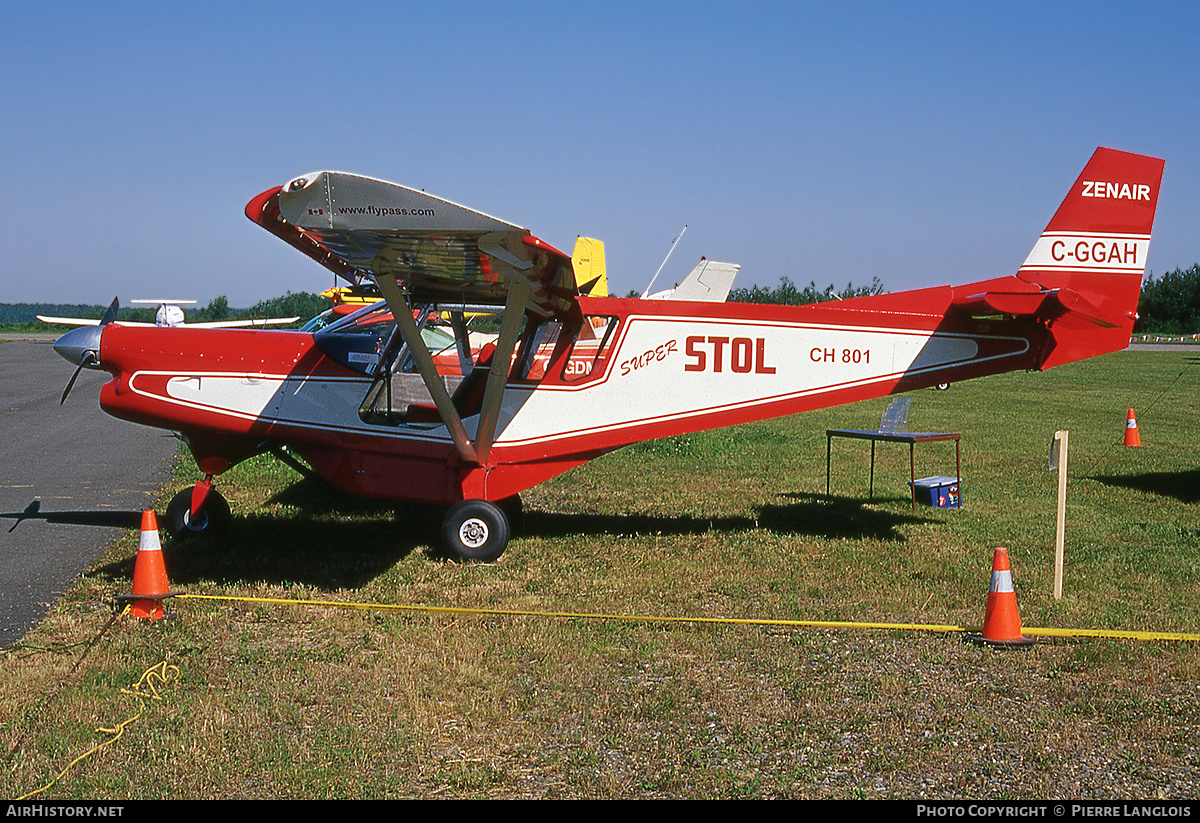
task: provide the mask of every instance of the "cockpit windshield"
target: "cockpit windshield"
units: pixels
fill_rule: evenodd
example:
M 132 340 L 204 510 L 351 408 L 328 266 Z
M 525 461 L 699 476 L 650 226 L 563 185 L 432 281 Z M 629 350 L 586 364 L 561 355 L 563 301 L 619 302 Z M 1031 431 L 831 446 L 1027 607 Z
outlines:
M 314 339 L 325 354 L 348 367 L 367 374 L 372 374 L 382 352 L 393 335 L 395 323 L 391 310 L 385 302 L 381 301 L 347 313 L 347 308 L 336 307 L 308 322 L 314 325 L 319 318 L 326 317 L 325 322 L 314 329 Z M 444 365 L 447 373 L 463 373 L 455 334 L 436 312 L 421 309 L 413 314 L 422 315 L 420 322 L 422 339 L 439 365 L 439 372 Z

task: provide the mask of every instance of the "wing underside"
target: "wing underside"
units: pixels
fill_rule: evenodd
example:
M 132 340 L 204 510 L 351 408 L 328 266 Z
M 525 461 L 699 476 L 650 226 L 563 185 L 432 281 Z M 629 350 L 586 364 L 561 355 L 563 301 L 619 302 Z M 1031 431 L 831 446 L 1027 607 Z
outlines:
M 519 282 L 528 287 L 527 309 L 544 317 L 569 312 L 578 293 L 570 257 L 531 235 L 527 229 L 410 188 L 371 178 L 339 172 L 325 171 L 304 175 L 254 198 L 245 212 L 253 220 L 347 280 L 357 284 L 365 279 L 375 280 L 384 294 L 398 290 L 410 304 L 443 304 L 506 305 L 510 287 Z

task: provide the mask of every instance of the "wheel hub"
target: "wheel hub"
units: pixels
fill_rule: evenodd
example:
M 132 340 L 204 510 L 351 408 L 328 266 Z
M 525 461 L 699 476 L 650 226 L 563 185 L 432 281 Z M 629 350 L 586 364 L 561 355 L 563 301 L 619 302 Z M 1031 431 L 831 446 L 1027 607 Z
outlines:
M 186 511 L 183 516 L 184 524 L 188 529 L 194 532 L 199 532 L 204 530 L 208 524 L 208 517 L 207 512 L 201 511 L 194 520 L 190 515 L 190 511 Z
M 477 549 L 488 541 L 489 531 L 487 523 L 478 518 L 470 518 L 463 522 L 459 529 L 459 536 L 465 546 L 472 549 Z

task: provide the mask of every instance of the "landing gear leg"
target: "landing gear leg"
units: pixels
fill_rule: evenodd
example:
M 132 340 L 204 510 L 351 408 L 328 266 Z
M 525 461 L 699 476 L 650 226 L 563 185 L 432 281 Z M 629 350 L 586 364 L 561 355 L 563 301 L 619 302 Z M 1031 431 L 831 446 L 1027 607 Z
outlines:
M 442 535 L 444 547 L 454 557 L 461 560 L 489 562 L 497 559 L 506 548 L 510 535 L 509 522 L 503 511 L 495 504 L 481 499 L 471 499 L 458 502 L 448 510 L 443 521 Z
M 173 539 L 180 540 L 199 534 L 213 535 L 221 533 L 227 529 L 232 519 L 231 511 L 227 502 L 213 486 L 212 475 L 208 476 L 191 488 L 185 489 L 176 494 L 168 506 L 166 516 L 166 528 Z

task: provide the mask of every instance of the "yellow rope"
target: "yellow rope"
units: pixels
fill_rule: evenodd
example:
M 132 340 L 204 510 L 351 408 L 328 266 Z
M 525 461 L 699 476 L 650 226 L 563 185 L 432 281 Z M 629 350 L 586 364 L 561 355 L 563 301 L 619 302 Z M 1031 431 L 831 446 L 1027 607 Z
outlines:
M 563 612 L 363 603 L 359 602 L 306 600 L 283 598 L 238 597 L 214 595 L 184 594 L 178 598 L 249 602 L 284 605 L 365 610 L 499 616 L 526 616 L 548 618 L 566 618 L 647 622 L 777 626 L 821 628 L 923 631 L 939 633 L 979 633 L 982 629 L 943 624 L 919 624 L 748 618 L 684 617 Z M 1145 640 L 1165 640 L 1200 642 L 1200 633 L 1113 631 L 1081 629 L 1060 629 L 1025 627 L 1022 632 L 1031 636 L 1088 637 Z
M 111 728 L 97 728 L 97 732 L 112 735 L 109 739 L 98 744 L 73 760 L 45 785 L 17 799 L 26 800 L 46 790 L 55 784 L 71 769 L 80 762 L 114 743 L 123 735 L 125 728 L 135 722 L 143 716 L 146 706 L 146 700 L 162 700 L 157 684 L 166 685 L 170 677 L 178 674 L 178 667 L 169 665 L 164 661 L 145 671 L 133 687 L 120 689 L 122 693 L 133 697 L 139 701 L 139 709 L 137 713 Z
M 281 598 L 241 597 L 215 595 L 181 594 L 176 598 L 203 600 L 382 611 L 397 611 L 448 614 L 608 620 L 640 622 L 713 624 L 922 631 L 941 633 L 978 633 L 981 629 L 961 627 L 956 625 L 748 618 L 684 617 L 573 612 L 385 604 Z M 23 800 L 33 797 L 54 785 L 74 766 L 120 739 L 125 729 L 144 715 L 147 700 L 162 700 L 158 684 L 165 686 L 180 670 L 164 661 L 146 670 L 134 686 L 120 691 L 140 701 L 138 712 L 112 728 L 98 728 L 97 732 L 112 736 L 73 760 L 46 785 L 16 799 Z M 1024 627 L 1022 633 L 1029 636 L 1084 637 L 1138 640 L 1200 642 L 1200 633 L 1121 631 Z

